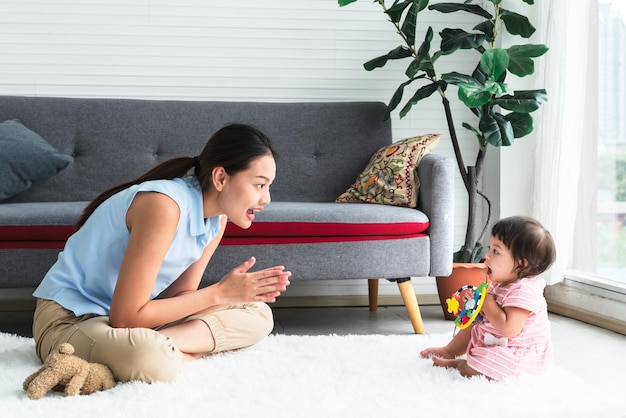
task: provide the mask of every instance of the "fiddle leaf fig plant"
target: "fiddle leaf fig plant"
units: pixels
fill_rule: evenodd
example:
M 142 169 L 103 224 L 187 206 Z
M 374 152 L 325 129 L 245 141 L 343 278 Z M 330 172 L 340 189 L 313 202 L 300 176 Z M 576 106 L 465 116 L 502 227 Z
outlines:
M 393 94 L 388 104 L 387 120 L 395 109 L 399 109 L 399 117 L 403 118 L 422 100 L 436 93 L 440 95 L 450 137 L 459 171 L 468 195 L 468 218 L 464 243 L 453 259 L 457 262 L 477 262 L 483 255 L 483 241 L 492 216 L 491 201 L 481 188 L 482 170 L 488 146 L 499 147 L 513 145 L 516 139 L 524 137 L 533 131 L 532 114 L 548 99 L 545 89 L 527 90 L 514 90 L 505 82 L 509 74 L 522 78 L 534 73 L 534 59 L 545 54 L 549 49 L 543 44 L 522 43 L 505 48 L 500 48 L 500 37 L 504 31 L 527 40 L 536 30 L 526 17 L 503 7 L 504 3 L 522 2 L 533 5 L 535 0 L 482 0 L 473 5 L 473 0 L 467 0 L 461 3 L 449 2 L 430 4 L 430 0 L 395 0 L 388 8 L 384 0 L 375 0 L 382 8 L 384 14 L 401 38 L 401 44 L 387 53 L 367 61 L 363 67 L 368 71 L 384 67 L 389 61 L 406 59 L 408 63 L 404 72 L 406 77 Z M 415 39 L 420 15 L 425 9 L 442 13 L 469 13 L 476 17 L 478 23 L 469 31 L 457 28 L 444 28 L 439 31 L 439 49 L 433 52 L 434 29 L 429 25 L 422 40 Z M 461 151 L 449 100 L 446 93 L 450 85 L 456 86 L 458 99 L 475 115 L 472 120 L 462 122 L 461 126 L 470 131 L 478 142 L 477 152 L 467 165 Z M 473 50 L 477 53 L 475 67 L 471 74 L 454 71 L 442 73 L 438 70 L 439 61 L 462 50 Z M 345 6 L 358 0 L 338 0 L 339 6 Z M 487 216 L 483 221 L 483 209 Z

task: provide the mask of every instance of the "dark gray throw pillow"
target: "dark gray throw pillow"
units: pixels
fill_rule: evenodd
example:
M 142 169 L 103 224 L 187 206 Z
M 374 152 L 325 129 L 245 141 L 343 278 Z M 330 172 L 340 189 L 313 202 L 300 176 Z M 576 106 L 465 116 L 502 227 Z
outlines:
M 59 152 L 36 133 L 26 127 L 18 120 L 8 120 L 0 123 L 0 201 L 28 189 L 33 183 L 48 179 L 67 167 L 72 158 Z

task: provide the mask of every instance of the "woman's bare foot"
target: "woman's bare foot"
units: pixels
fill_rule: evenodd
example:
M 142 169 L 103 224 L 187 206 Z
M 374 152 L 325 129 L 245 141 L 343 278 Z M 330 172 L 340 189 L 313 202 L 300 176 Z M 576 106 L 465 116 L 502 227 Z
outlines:
M 456 357 L 449 351 L 448 351 L 447 347 L 430 347 L 420 352 L 420 358 L 432 358 L 436 357 L 444 359 L 453 359 Z

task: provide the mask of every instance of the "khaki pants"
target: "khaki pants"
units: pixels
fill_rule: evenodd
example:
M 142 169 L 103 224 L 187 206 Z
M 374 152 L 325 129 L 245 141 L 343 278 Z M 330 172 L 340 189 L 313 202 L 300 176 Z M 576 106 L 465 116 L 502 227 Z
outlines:
M 74 346 L 76 355 L 88 361 L 103 364 L 109 367 L 117 380 L 124 381 L 137 380 L 148 382 L 174 380 L 183 362 L 183 355 L 170 339 L 157 331 L 175 324 L 169 324 L 155 329 L 141 328 L 112 328 L 109 324 L 107 316 L 85 315 L 78 317 L 54 301 L 39 299 L 34 313 L 33 332 L 37 354 L 42 361 L 62 343 L 67 342 Z M 263 303 L 251 303 L 224 307 L 206 314 L 190 316 L 176 323 L 199 319 L 207 324 L 214 336 L 216 347 L 214 352 L 226 351 L 250 346 L 264 338 L 273 330 L 273 317 L 270 307 Z

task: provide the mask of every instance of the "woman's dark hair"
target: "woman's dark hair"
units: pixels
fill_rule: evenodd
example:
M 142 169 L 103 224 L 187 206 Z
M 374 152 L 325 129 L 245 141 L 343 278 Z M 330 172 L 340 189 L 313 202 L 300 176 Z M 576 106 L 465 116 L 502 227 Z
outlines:
M 194 173 L 200 183 L 202 190 L 206 190 L 212 186 L 212 172 L 215 167 L 223 167 L 229 175 L 233 175 L 248 168 L 251 162 L 260 156 L 271 155 L 276 160 L 277 154 L 273 149 L 269 138 L 256 128 L 243 124 L 230 124 L 220 129 L 211 136 L 200 154 L 196 157 L 178 157 L 167 160 L 159 164 L 141 176 L 135 179 L 108 189 L 93 200 L 84 210 L 76 225 L 77 229 L 81 227 L 100 204 L 113 195 L 133 185 L 152 180 L 183 178 L 193 167 Z
M 556 248 L 551 234 L 536 220 L 530 217 L 518 216 L 512 216 L 500 220 L 493 225 L 491 235 L 503 242 L 511 252 L 515 263 L 515 270 L 519 278 L 541 274 L 551 266 L 556 257 Z

